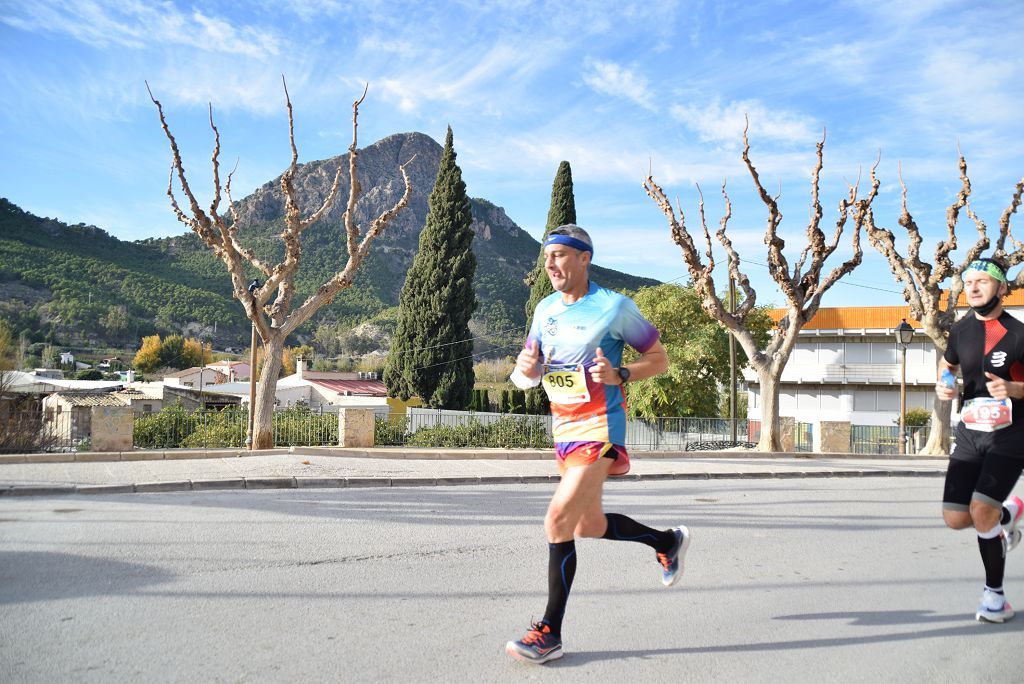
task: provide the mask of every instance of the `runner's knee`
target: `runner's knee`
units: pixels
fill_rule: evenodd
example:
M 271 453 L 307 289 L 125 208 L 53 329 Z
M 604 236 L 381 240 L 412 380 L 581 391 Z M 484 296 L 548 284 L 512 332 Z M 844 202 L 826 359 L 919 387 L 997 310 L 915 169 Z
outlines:
M 973 500 L 970 505 L 970 517 L 976 529 L 982 532 L 986 532 L 999 523 L 1002 509 L 994 507 L 987 503 L 977 500 Z
M 957 530 L 969 528 L 973 526 L 973 522 L 970 513 L 966 511 L 943 510 L 943 518 L 945 523 L 949 528 Z

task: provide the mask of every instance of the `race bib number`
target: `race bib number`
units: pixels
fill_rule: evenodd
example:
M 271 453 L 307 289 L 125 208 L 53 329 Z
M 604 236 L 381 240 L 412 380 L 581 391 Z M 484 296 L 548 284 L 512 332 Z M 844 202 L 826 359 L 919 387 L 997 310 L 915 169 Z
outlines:
M 542 384 L 550 402 L 560 404 L 578 404 L 585 403 L 591 400 L 582 365 L 570 368 L 550 369 L 543 375 Z
M 997 400 L 992 398 L 980 397 L 966 401 L 961 411 L 961 419 L 966 428 L 977 431 L 990 432 L 1004 428 L 1012 424 L 1012 407 L 1010 399 Z

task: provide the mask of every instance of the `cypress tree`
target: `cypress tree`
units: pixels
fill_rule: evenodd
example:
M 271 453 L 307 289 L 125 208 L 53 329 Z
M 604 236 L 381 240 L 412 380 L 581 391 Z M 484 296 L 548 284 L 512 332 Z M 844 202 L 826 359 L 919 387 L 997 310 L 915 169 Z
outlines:
M 471 208 L 453 146 L 452 130 L 449 126 L 435 184 L 428 201 L 428 214 L 419 241 L 419 247 L 400 295 L 398 323 L 382 378 L 390 395 L 406 399 L 416 394 L 431 408 L 464 410 L 469 404 L 474 382 L 472 359 L 473 345 L 468 323 L 477 305 L 472 285 L 477 261 L 472 250 Z
M 511 405 L 510 410 L 511 413 L 522 414 L 526 413 L 525 403 L 526 405 L 526 395 L 524 390 L 520 389 L 512 389 L 510 400 Z
M 553 183 L 550 204 L 542 244 L 552 229 L 562 225 L 576 223 L 576 216 L 571 169 L 569 161 L 561 161 Z M 553 291 L 544 267 L 544 253 L 542 245 L 535 267 L 527 277 L 525 282 L 531 287 L 530 294 L 526 307 L 527 321 L 532 318 L 536 305 Z
M 530 286 L 530 293 L 526 306 L 527 322 L 532 319 L 536 305 L 545 297 L 551 294 L 553 290 L 544 267 L 544 256 L 543 243 L 552 229 L 562 225 L 576 223 L 576 215 L 571 168 L 568 161 L 561 161 L 553 182 L 550 204 L 544 234 L 541 241 L 542 245 L 536 265 L 524 281 Z M 550 409 L 550 403 L 542 388 L 531 388 L 527 393 L 535 407 L 535 414 L 540 415 L 547 414 Z

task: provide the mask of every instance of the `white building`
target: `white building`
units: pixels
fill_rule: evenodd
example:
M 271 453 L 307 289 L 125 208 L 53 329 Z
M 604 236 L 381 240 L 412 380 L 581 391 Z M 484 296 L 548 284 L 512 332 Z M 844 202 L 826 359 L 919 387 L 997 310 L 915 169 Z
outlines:
M 314 371 L 307 370 L 305 360 L 297 359 L 295 373 L 277 380 L 275 398 L 277 407 L 285 407 L 303 403 L 315 410 L 335 410 L 341 407 L 358 408 L 384 408 L 388 406 L 386 388 L 380 380 L 356 372 Z M 229 394 L 239 397 L 243 404 L 247 404 L 249 399 L 249 383 L 234 382 L 208 386 L 203 390 L 215 394 Z
M 162 379 L 165 385 L 187 387 L 202 389 L 226 382 L 228 378 L 226 374 L 209 367 L 191 367 L 166 376 Z
M 842 421 L 865 426 L 894 426 L 898 420 L 900 410 L 901 350 L 893 330 L 905 319 L 916 331 L 906 353 L 906 409 L 919 408 L 932 410 L 938 358 L 934 345 L 910 316 L 908 307 L 855 307 L 821 308 L 802 330 L 780 380 L 779 416 L 795 418 L 797 422 Z M 742 371 L 748 386 L 748 419 L 760 420 L 760 394 L 757 375 L 748 368 Z M 1008 313 L 1024 320 L 1024 291 L 1016 291 L 1004 301 Z M 770 312 L 775 321 L 787 312 L 780 309 Z

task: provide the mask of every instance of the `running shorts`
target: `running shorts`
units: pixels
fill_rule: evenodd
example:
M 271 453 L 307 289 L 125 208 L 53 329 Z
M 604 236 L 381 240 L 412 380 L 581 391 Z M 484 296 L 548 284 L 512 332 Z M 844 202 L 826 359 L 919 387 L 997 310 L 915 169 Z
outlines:
M 569 467 L 592 465 L 601 457 L 611 458 L 614 462 L 609 473 L 610 476 L 619 476 L 627 474 L 630 469 L 630 461 L 625 447 L 608 443 L 594 442 L 581 442 L 573 445 L 563 453 L 561 450 L 556 449 L 556 456 L 560 474 L 564 474 Z
M 968 512 L 971 500 L 978 500 L 994 507 L 1000 507 L 1013 490 L 1024 468 L 1024 459 L 1015 457 L 998 450 L 972 450 L 978 444 L 972 441 L 969 448 L 961 436 L 966 430 L 958 432 L 957 445 L 950 459 L 946 476 L 943 499 L 943 509 Z M 974 433 L 973 437 L 992 433 Z M 967 455 L 971 458 L 960 458 Z

